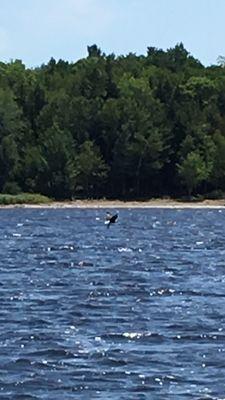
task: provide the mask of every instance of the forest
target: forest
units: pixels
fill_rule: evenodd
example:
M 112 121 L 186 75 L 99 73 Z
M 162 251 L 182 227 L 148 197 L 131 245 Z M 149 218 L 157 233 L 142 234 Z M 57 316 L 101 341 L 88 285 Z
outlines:
M 7 63 L 0 62 L 0 192 L 12 194 L 24 193 L 40 193 L 56 200 L 89 198 L 140 199 L 167 196 L 177 198 L 184 196 L 222 197 L 225 190 L 225 64 L 222 56 L 217 65 L 206 67 L 189 53 L 181 43 L 165 51 L 152 47 L 148 47 L 145 55 L 128 54 L 124 56 L 107 55 L 95 44 L 87 47 L 87 57 L 74 62 L 70 62 L 51 58 L 48 63 L 34 68 L 27 68 L 21 60 L 14 60 Z

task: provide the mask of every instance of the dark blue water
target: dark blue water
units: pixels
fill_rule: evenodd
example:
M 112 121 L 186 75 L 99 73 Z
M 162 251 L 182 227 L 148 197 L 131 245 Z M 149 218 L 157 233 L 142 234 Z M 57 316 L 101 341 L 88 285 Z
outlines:
M 0 244 L 1 248 L 0 271 L 0 399 L 45 399 L 49 400 L 90 399 L 112 400 L 177 399 L 225 399 L 225 210 L 185 210 L 147 209 L 119 210 L 119 222 L 107 229 L 104 223 L 105 209 L 16 209 L 4 210 L 0 211 Z

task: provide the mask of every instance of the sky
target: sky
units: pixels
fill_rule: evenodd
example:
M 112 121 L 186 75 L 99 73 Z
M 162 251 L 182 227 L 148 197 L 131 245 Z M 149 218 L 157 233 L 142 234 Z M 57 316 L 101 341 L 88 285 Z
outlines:
M 87 47 L 95 43 L 105 54 L 125 55 L 131 52 L 146 55 L 148 45 L 166 50 L 182 42 L 187 51 L 206 66 L 217 64 L 218 56 L 225 56 L 225 0 L 0 0 L 0 61 L 7 62 L 16 59 L 22 60 L 27 67 L 36 67 L 48 62 L 51 57 L 71 62 L 87 56 Z

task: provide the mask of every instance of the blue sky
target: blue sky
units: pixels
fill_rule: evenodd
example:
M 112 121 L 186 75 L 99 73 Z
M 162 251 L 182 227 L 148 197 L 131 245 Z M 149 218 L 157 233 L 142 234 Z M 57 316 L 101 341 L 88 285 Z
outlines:
M 225 56 L 225 0 L 1 0 L 0 17 L 0 61 L 9 61 L 16 58 L 20 59 L 29 67 L 35 67 L 47 62 L 52 56 L 57 60 L 61 58 L 68 61 L 74 61 L 87 55 L 86 46 L 96 43 L 106 54 L 113 52 L 117 55 L 125 55 L 131 52 L 138 54 L 146 54 L 147 46 L 154 46 L 165 50 L 176 45 L 176 43 L 182 42 L 187 50 L 205 65 L 216 64 L 218 56 Z

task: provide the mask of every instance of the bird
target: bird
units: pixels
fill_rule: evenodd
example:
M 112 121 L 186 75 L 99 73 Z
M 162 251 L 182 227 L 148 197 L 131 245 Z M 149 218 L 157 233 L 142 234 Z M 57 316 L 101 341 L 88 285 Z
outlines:
M 114 214 L 113 216 L 110 212 L 107 212 L 106 215 L 105 225 L 106 223 L 108 228 L 109 228 L 110 224 L 115 223 L 118 217 L 118 214 Z

